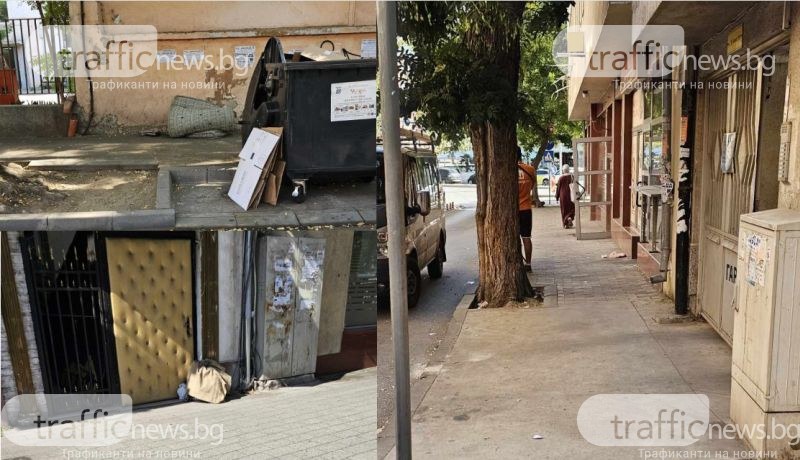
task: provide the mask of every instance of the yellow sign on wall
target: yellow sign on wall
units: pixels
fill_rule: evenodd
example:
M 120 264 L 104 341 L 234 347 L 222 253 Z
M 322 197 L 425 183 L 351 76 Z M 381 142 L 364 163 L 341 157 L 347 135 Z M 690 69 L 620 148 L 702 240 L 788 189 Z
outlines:
M 743 26 L 739 25 L 731 30 L 728 34 L 727 41 L 727 54 L 732 54 L 741 49 L 743 45 Z

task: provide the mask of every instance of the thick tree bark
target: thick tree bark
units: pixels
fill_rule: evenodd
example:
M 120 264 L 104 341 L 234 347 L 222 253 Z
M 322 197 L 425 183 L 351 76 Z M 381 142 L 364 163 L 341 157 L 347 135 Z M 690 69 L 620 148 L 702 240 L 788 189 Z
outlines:
M 518 203 L 518 189 L 515 127 L 485 123 L 470 125 L 470 133 L 478 177 L 477 184 L 478 203 L 476 213 L 479 259 L 479 283 L 477 298 L 479 302 L 487 302 L 486 307 L 501 307 L 511 300 L 520 300 L 534 294 L 524 271 L 519 234 Z
M 477 175 L 477 199 L 476 221 L 479 257 L 479 284 L 476 299 L 487 307 L 501 307 L 513 300 L 520 300 L 534 293 L 524 270 L 519 233 L 516 119 L 512 116 L 510 119 L 471 123 L 469 129 Z M 491 49 L 492 66 L 497 69 L 497 81 L 507 81 L 516 93 L 519 80 L 520 50 L 519 36 L 507 43 L 509 28 L 500 23 L 487 26 L 467 42 L 474 52 L 484 54 Z M 525 4 L 511 2 L 503 4 L 513 21 L 520 22 Z

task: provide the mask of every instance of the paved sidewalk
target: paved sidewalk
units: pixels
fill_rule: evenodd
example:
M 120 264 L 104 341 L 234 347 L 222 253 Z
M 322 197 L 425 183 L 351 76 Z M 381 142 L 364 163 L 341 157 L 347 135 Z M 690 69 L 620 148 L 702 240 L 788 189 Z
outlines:
M 646 452 L 637 447 L 597 447 L 584 440 L 575 421 L 581 404 L 593 395 L 607 393 L 703 393 L 711 399 L 711 424 L 728 422 L 731 348 L 704 322 L 661 324 L 655 319 L 669 317 L 674 306 L 640 275 L 633 260 L 600 258 L 617 249 L 611 240 L 576 241 L 573 231 L 560 228 L 558 208 L 534 209 L 534 247 L 533 282 L 551 293 L 542 306 L 526 309 L 468 310 L 459 337 L 440 369 L 430 369 L 436 379 L 414 413 L 412 425 L 414 458 L 584 458 L 601 459 L 646 458 L 646 454 L 674 455 L 681 452 L 702 456 L 746 451 L 745 443 L 737 440 L 719 441 L 701 440 L 682 450 L 648 448 Z
M 212 428 L 212 434 L 204 439 L 191 439 L 173 438 L 155 440 L 127 439 L 110 447 L 77 449 L 20 447 L 2 438 L 2 458 L 109 458 L 207 458 L 211 459 L 268 458 L 295 459 L 315 458 L 334 459 L 352 458 L 359 459 L 374 459 L 376 455 L 375 427 L 376 423 L 376 367 L 347 374 L 339 380 L 308 387 L 288 387 L 261 394 L 247 396 L 217 405 L 194 402 L 134 411 L 133 425 L 157 424 L 161 427 L 178 427 L 185 423 L 191 436 L 195 433 L 195 424 L 221 425 L 222 442 L 218 442 L 220 428 Z

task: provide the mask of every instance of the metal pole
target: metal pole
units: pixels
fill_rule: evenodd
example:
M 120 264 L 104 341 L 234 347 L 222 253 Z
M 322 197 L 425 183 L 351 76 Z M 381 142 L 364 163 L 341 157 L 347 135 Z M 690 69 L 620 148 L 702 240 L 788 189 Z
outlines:
M 397 4 L 392 1 L 377 1 L 378 33 L 379 77 L 381 100 L 381 118 L 383 134 L 386 205 L 392 334 L 394 353 L 395 375 L 396 459 L 411 459 L 411 425 L 410 382 L 408 338 L 407 286 L 405 250 L 405 207 L 403 189 L 403 165 L 400 147 L 399 122 L 399 99 L 397 79 Z
M 676 275 L 674 306 L 676 314 L 681 315 L 689 314 L 689 282 L 692 215 L 693 171 L 693 151 L 694 146 L 697 96 L 696 83 L 698 78 L 695 69 L 686 69 L 686 82 L 690 83 L 683 92 L 682 115 L 687 117 L 687 135 L 685 141 L 680 147 L 679 169 L 675 193 L 679 213 L 676 234 L 676 261 L 675 265 Z M 692 51 L 696 58 L 698 51 L 696 46 Z M 683 210 L 683 217 L 679 214 Z

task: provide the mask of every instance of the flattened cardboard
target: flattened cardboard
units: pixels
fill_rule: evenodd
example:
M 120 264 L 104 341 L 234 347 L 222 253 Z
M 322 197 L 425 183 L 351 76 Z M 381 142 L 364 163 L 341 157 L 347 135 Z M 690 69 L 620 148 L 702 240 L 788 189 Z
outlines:
M 252 130 L 248 138 L 239 154 L 239 158 L 247 159 L 260 168 L 264 168 L 267 164 L 276 147 L 279 143 L 282 131 L 282 128 L 257 128 Z
M 248 160 L 246 159 L 240 159 L 236 171 L 231 187 L 228 192 L 228 196 L 238 205 L 245 210 L 248 209 L 257 190 L 259 182 L 263 174 L 263 170 Z
M 269 175 L 282 155 L 281 142 L 282 128 L 257 128 L 252 131 L 239 155 L 240 160 L 233 180 L 228 195 L 235 203 L 245 210 L 255 207 L 262 199 L 263 193 L 266 187 L 266 182 Z M 280 187 L 280 179 L 277 179 L 277 186 Z M 277 204 L 277 195 L 273 204 Z
M 286 162 L 281 160 L 277 160 L 275 166 L 267 179 L 266 192 L 263 196 L 263 202 L 267 203 L 273 206 L 277 205 L 279 191 L 281 186 L 284 171 L 285 171 Z

